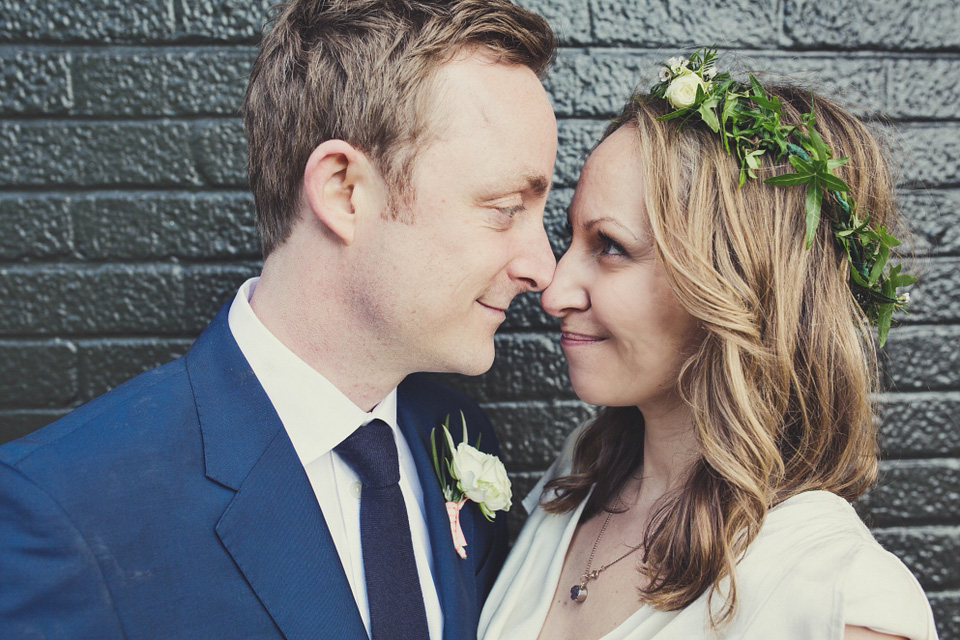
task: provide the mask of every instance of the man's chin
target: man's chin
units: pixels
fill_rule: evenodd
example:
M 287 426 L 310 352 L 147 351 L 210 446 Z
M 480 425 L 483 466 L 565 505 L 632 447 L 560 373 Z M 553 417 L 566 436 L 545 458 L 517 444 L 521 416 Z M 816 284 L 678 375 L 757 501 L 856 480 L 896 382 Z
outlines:
M 490 370 L 493 364 L 495 356 L 495 350 L 492 338 L 488 344 L 476 349 L 469 356 L 466 349 L 460 351 L 457 358 L 448 362 L 448 367 L 443 371 L 446 373 L 452 373 L 469 376 L 478 376 L 483 374 Z

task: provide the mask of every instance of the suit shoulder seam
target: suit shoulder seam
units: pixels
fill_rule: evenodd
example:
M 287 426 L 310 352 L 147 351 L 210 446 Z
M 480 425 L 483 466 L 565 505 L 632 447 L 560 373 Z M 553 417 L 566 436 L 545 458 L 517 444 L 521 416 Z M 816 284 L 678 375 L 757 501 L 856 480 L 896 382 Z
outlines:
M 62 515 L 65 521 L 82 542 L 84 549 L 96 563 L 98 575 L 110 599 L 110 605 L 122 633 L 126 637 L 122 621 L 117 610 L 116 599 L 107 580 L 100 560 L 93 551 L 91 545 L 67 510 L 62 505 L 48 490 L 19 468 L 0 460 L 0 464 L 19 476 L 47 499 Z
M 101 409 L 78 423 L 68 430 L 54 438 L 36 445 L 25 451 L 13 461 L 5 464 L 11 467 L 19 470 L 19 466 L 30 458 L 48 447 L 53 445 L 104 415 L 113 409 L 117 405 L 110 405 Z M 166 372 L 160 377 L 152 382 L 140 392 L 154 387 L 177 373 L 176 371 Z M 92 402 L 106 395 L 105 393 L 90 401 Z M 82 405 L 72 411 L 77 411 L 83 408 L 84 405 Z M 60 420 L 66 419 L 71 414 L 69 413 Z M 133 380 L 137 378 L 131 378 L 128 382 Z M 25 474 L 24 478 L 29 478 Z

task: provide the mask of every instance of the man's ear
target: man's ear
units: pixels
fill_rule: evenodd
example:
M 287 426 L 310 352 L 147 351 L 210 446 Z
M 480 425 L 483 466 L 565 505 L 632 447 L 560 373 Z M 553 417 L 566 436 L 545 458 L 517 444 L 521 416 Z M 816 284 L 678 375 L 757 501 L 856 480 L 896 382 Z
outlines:
M 359 218 L 371 204 L 371 195 L 378 195 L 382 187 L 380 176 L 363 153 L 345 141 L 335 139 L 322 142 L 309 156 L 304 173 L 303 189 L 305 200 L 310 212 L 348 247 L 353 243 L 357 229 Z

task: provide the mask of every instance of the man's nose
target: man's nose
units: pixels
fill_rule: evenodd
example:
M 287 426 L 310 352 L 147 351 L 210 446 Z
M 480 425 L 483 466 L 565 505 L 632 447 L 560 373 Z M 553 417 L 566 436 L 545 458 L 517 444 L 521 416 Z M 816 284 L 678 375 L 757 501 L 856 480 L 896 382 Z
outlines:
M 511 276 L 524 284 L 524 291 L 542 291 L 551 283 L 556 266 L 556 260 L 541 219 L 531 223 L 529 232 L 521 240 L 519 255 L 513 262 Z

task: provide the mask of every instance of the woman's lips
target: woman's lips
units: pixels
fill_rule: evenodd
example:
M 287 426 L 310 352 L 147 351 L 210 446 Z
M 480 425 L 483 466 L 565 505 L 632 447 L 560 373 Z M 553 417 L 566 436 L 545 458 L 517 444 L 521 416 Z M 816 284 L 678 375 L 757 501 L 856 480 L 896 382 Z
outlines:
M 566 331 L 562 331 L 561 336 L 561 345 L 565 347 L 582 346 L 594 345 L 607 339 L 602 337 Z

